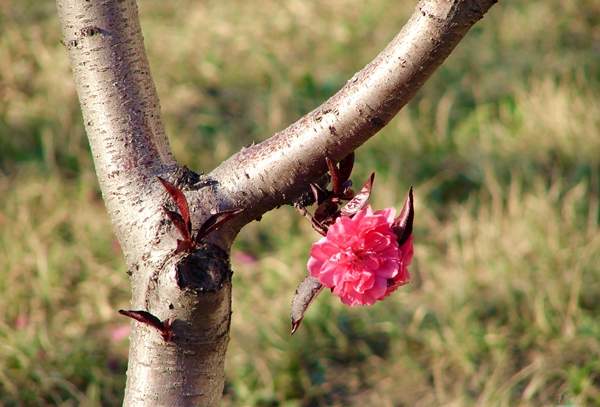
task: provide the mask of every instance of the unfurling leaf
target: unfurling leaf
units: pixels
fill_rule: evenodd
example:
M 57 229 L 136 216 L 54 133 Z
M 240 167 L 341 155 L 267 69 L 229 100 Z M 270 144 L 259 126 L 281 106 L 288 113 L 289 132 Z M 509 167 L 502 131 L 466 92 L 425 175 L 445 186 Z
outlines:
M 172 321 L 168 319 L 164 321 L 160 321 L 156 316 L 147 311 L 141 310 L 118 310 L 119 314 L 123 315 L 150 326 L 158 330 L 163 338 L 166 342 L 171 341 L 173 337 L 172 325 Z
M 318 184 L 312 183 L 311 182 L 310 187 L 312 192 L 316 203 L 320 204 L 327 198 L 330 193 L 330 192 L 323 190 Z
M 208 235 L 211 232 L 217 229 L 221 226 L 226 222 L 235 216 L 243 211 L 243 209 L 234 209 L 220 212 L 209 217 L 202 225 L 199 229 L 195 239 L 196 243 L 197 242 Z
M 184 220 L 179 213 L 165 209 L 165 211 L 168 217 L 178 230 L 185 241 L 191 241 L 191 236 L 189 231 L 186 225 Z
M 311 302 L 313 301 L 323 288 L 319 280 L 311 276 L 307 276 L 299 285 L 297 288 L 292 301 L 291 312 L 291 334 L 295 333 L 299 327 L 306 311 Z
M 352 216 L 364 207 L 367 203 L 370 196 L 373 184 L 375 173 L 372 173 L 370 177 L 353 199 L 348 202 L 341 210 L 341 215 L 348 216 Z
M 342 187 L 346 184 L 350 177 L 353 168 L 355 156 L 353 151 L 339 162 L 339 176 Z
M 412 233 L 413 228 L 414 214 L 413 189 L 414 188 L 410 187 L 408 194 L 402 209 L 398 217 L 393 221 L 392 228 L 397 237 L 398 244 L 401 246 L 409 238 Z
M 339 171 L 336 163 L 332 161 L 328 156 L 325 159 L 331 179 L 332 189 L 335 196 L 342 194 L 342 182 L 339 175 Z
M 337 216 L 339 212 L 338 208 L 340 208 L 338 204 L 329 199 L 320 204 L 315 211 L 314 218 L 321 224 L 326 226 L 332 224 Z
M 171 197 L 175 203 L 184 222 L 185 227 L 188 231 L 188 235 L 190 235 L 192 227 L 191 225 L 189 208 L 187 200 L 183 192 L 177 187 L 164 179 L 160 177 L 157 177 L 163 186 Z
M 196 246 L 195 242 L 191 240 L 183 240 L 177 239 L 177 244 L 176 248 L 175 253 L 176 254 L 184 252 L 189 252 L 193 250 Z

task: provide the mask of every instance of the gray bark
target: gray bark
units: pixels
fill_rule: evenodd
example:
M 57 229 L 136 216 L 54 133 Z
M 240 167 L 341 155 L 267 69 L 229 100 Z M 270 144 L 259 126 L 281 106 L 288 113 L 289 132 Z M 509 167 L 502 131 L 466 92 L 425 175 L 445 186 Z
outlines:
M 352 78 L 336 95 L 289 127 L 262 143 L 243 150 L 220 165 L 206 177 L 199 176 L 174 162 L 161 121 L 158 100 L 145 54 L 135 0 L 57 0 L 64 41 L 69 54 L 98 178 L 110 217 L 130 271 L 132 290 L 131 309 L 148 311 L 160 319 L 173 321 L 173 339 L 166 342 L 157 330 L 145 324 L 133 322 L 124 406 L 156 405 L 177 406 L 219 404 L 224 384 L 223 364 L 228 341 L 231 309 L 231 271 L 229 263 L 229 249 L 239 229 L 268 210 L 293 201 L 315 180 L 325 172 L 325 155 L 340 160 L 385 126 L 451 52 L 468 30 L 493 4 L 496 0 L 422 0 L 404 28 L 374 60 Z M 190 204 L 192 224 L 196 230 L 213 212 L 241 208 L 245 210 L 226 226 L 212 233 L 207 241 L 190 253 L 175 253 L 177 231 L 165 216 L 164 206 L 172 206 L 171 200 L 157 180 L 158 175 L 184 190 Z

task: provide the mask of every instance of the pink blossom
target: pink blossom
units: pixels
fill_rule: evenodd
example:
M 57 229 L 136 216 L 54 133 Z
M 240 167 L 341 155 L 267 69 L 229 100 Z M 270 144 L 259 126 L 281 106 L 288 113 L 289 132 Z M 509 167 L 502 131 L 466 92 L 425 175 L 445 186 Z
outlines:
M 15 321 L 15 328 L 18 330 L 22 330 L 26 328 L 29 324 L 29 318 L 26 314 L 22 313 L 17 316 L 17 317 Z
M 312 246 L 307 266 L 309 273 L 341 298 L 342 302 L 348 305 L 370 305 L 382 299 L 402 285 L 408 283 L 410 277 L 408 270 L 413 254 L 413 243 L 411 235 L 400 248 L 392 228 L 396 212 L 393 207 L 374 212 L 369 205 L 352 216 L 340 216 L 329 228 L 326 235 Z
M 242 264 L 247 265 L 251 265 L 257 263 L 257 259 L 253 254 L 243 251 L 235 251 L 234 254 L 236 261 L 237 261 Z
M 111 329 L 110 334 L 110 338 L 112 342 L 119 342 L 126 338 L 130 335 L 130 325 L 128 324 L 121 324 Z

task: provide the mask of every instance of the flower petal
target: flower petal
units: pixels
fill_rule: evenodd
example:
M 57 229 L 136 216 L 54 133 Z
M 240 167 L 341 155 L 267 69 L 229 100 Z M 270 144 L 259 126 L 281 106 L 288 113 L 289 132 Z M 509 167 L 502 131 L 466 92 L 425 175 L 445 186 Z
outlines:
M 412 236 L 399 248 L 397 239 L 391 227 L 396 213 L 395 209 L 389 208 L 374 212 L 370 206 L 366 206 L 352 217 L 340 216 L 328 230 L 327 235 L 313 244 L 307 267 L 311 275 L 317 278 L 325 286 L 331 289 L 334 294 L 340 297 L 343 303 L 351 306 L 360 305 L 369 305 L 383 298 L 408 281 L 409 277 L 408 268 L 413 256 L 413 243 Z

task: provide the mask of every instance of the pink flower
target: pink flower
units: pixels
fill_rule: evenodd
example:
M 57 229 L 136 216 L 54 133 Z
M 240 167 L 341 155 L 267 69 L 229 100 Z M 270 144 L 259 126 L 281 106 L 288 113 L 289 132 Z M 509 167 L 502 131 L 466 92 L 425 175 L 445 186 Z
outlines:
M 411 235 L 399 248 L 397 237 L 392 228 L 396 212 L 393 207 L 374 212 L 369 205 L 352 216 L 340 216 L 329 228 L 326 235 L 312 246 L 307 266 L 310 275 L 318 279 L 322 285 L 331 289 L 346 305 L 370 305 L 382 299 L 402 285 L 408 283 L 410 277 L 408 270 L 413 254 L 413 243 Z
M 110 333 L 110 337 L 112 342 L 119 342 L 126 338 L 130 335 L 130 325 L 128 324 L 121 324 L 111 329 Z

